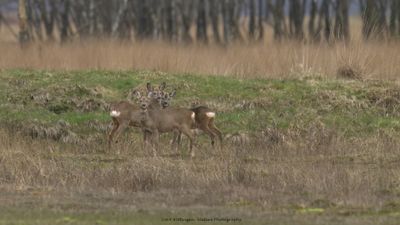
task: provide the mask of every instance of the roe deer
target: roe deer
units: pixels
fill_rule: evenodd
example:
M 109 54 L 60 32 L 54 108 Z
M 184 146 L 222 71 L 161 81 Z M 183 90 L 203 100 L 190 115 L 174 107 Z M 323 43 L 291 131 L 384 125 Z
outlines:
M 189 109 L 195 113 L 195 123 L 192 129 L 199 129 L 206 133 L 210 137 L 212 148 L 215 144 L 215 136 L 217 136 L 219 140 L 220 144 L 220 148 L 222 148 L 223 141 L 222 132 L 215 126 L 214 122 L 216 114 L 215 112 L 206 106 L 196 106 L 194 105 Z M 171 93 L 162 92 L 163 96 L 161 100 L 161 105 L 169 105 L 171 100 L 174 95 L 175 97 L 175 91 Z M 174 135 L 173 144 L 177 143 L 179 145 L 181 141 L 181 134 L 179 133 Z
M 216 127 L 214 123 L 216 115 L 215 111 L 212 110 L 206 106 L 196 106 L 189 109 L 195 113 L 195 120 L 196 124 L 195 128 L 199 129 L 205 132 L 210 138 L 212 147 L 214 147 L 215 143 L 215 136 L 217 136 L 219 140 L 220 144 L 220 148 L 222 148 L 223 143 L 223 139 L 222 132 Z
M 110 105 L 110 115 L 112 119 L 112 129 L 108 136 L 108 145 L 110 149 L 114 138 L 117 139 L 122 132 L 129 126 L 141 128 L 141 111 L 140 107 L 130 102 L 125 100 L 126 101 L 121 101 Z M 151 106 L 160 105 L 161 103 L 160 93 L 165 89 L 165 82 L 159 86 L 158 90 L 153 89 L 150 83 L 147 83 L 148 96 L 152 96 L 153 100 L 151 102 Z M 144 132 L 144 136 L 143 138 L 144 142 L 147 142 L 148 133 Z M 137 92 L 135 91 L 132 93 L 134 94 Z
M 136 96 L 139 101 L 141 109 L 142 115 L 141 120 L 141 124 L 143 132 L 147 132 L 151 133 L 153 140 L 153 152 L 155 156 L 158 149 L 159 137 L 159 133 L 175 132 L 179 132 L 185 134 L 189 138 L 190 142 L 190 154 L 193 158 L 195 154 L 193 150 L 194 141 L 194 137 L 191 130 L 195 123 L 195 113 L 188 109 L 175 107 L 171 107 L 163 108 L 159 105 L 151 104 L 151 101 L 155 99 L 148 95 L 143 97 L 140 92 L 136 92 Z

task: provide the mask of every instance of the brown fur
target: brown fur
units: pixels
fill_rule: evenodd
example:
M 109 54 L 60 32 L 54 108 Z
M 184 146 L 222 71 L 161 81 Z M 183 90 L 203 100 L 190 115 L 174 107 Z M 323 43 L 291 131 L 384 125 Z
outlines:
M 195 113 L 195 121 L 196 123 L 194 127 L 203 131 L 210 137 L 212 146 L 214 147 L 215 141 L 215 136 L 217 136 L 220 142 L 220 147 L 222 148 L 223 139 L 222 134 L 222 132 L 216 127 L 214 123 L 215 117 L 208 117 L 206 114 L 209 112 L 213 112 L 211 109 L 205 106 L 199 106 L 189 109 Z
M 111 105 L 110 110 L 110 112 L 114 110 L 120 112 L 120 116 L 112 117 L 112 129 L 108 136 L 108 144 L 110 148 L 114 138 L 117 139 L 120 135 L 128 126 L 139 127 L 140 127 L 140 112 L 141 112 L 139 107 L 127 101 L 121 101 Z
M 121 101 L 116 103 L 111 104 L 110 109 L 110 113 L 115 110 L 120 114 L 118 115 L 111 115 L 112 119 L 112 125 L 113 127 L 111 131 L 108 136 L 108 144 L 110 148 L 114 138 L 117 139 L 120 135 L 128 126 L 137 127 L 142 127 L 141 122 L 141 111 L 140 107 L 128 101 Z M 160 103 L 160 96 L 166 85 L 164 81 L 158 88 L 153 88 L 151 84 L 149 83 L 146 84 L 147 90 L 147 96 L 151 93 L 152 99 L 150 103 L 150 107 L 157 107 Z M 144 145 L 147 141 L 148 133 L 144 131 Z M 136 90 L 131 94 L 137 95 L 138 92 Z
M 211 140 L 211 144 L 214 149 L 215 145 L 215 137 L 217 136 L 219 140 L 220 144 L 220 148 L 222 149 L 223 145 L 223 139 L 222 132 L 216 127 L 214 123 L 215 117 L 208 117 L 206 113 L 214 111 L 205 106 L 198 106 L 190 109 L 191 111 L 195 113 L 195 123 L 192 127 L 192 129 L 197 129 L 201 130 L 207 134 L 210 138 Z M 172 145 L 178 144 L 177 145 L 179 146 L 181 142 L 181 135 L 180 133 L 176 133 L 173 138 Z
M 144 131 L 151 133 L 155 146 L 154 151 L 154 155 L 158 149 L 159 135 L 160 133 L 175 132 L 177 131 L 184 134 L 189 138 L 190 142 L 190 151 L 192 158 L 194 155 L 193 147 L 194 141 L 194 137 L 190 129 L 196 124 L 193 117 L 194 112 L 188 109 L 174 107 L 170 107 L 162 109 L 160 105 L 149 105 L 150 98 L 146 97 L 140 97 L 140 105 L 142 109 L 142 115 L 141 124 Z

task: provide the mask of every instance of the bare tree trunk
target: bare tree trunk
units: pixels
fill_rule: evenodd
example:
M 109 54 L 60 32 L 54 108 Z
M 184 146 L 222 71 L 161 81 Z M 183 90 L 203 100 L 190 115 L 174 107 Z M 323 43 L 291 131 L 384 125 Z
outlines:
M 26 4 L 25 0 L 19 0 L 19 7 L 18 11 L 19 21 L 19 42 L 22 47 L 24 47 L 30 40 L 28 29 L 28 24 L 26 10 Z
M 153 38 L 154 30 L 154 22 L 152 18 L 152 12 L 149 5 L 148 1 L 145 1 L 137 0 L 135 6 L 136 4 L 136 12 L 135 10 L 136 18 L 136 35 L 139 40 L 147 39 L 151 39 Z
M 245 0 L 232 0 L 231 10 L 232 10 L 230 21 L 231 25 L 232 32 L 231 30 L 233 40 L 236 41 L 236 40 L 243 41 L 243 38 L 240 32 L 240 27 L 239 20 L 241 16 L 241 12 L 244 1 Z
M 166 9 L 166 23 L 167 39 L 170 41 L 177 41 L 177 21 L 176 4 L 175 0 L 170 0 L 165 4 L 167 4 Z
M 112 36 L 113 27 L 114 23 L 118 18 L 119 14 L 118 11 L 122 9 L 121 8 L 120 5 L 122 5 L 125 0 L 121 1 L 98 0 L 97 0 L 98 4 L 100 4 L 97 11 L 99 16 L 99 21 L 101 24 L 101 31 L 102 35 L 108 37 Z M 122 2 L 122 4 L 117 4 L 115 3 Z
M 128 0 L 122 0 L 121 4 L 119 6 L 118 11 L 115 17 L 112 22 L 112 36 L 115 37 L 121 25 L 121 22 L 124 14 L 127 9 L 128 5 Z
M 280 0 L 275 2 L 275 4 L 273 4 L 271 0 L 268 0 L 268 6 L 271 10 L 273 15 L 273 25 L 274 35 L 274 39 L 279 41 L 280 40 L 284 37 L 285 33 L 284 10 L 285 0 Z
M 55 11 L 54 7 L 51 7 L 49 11 L 48 10 L 46 2 L 43 0 L 39 0 L 37 4 L 41 15 L 41 19 L 44 25 L 47 40 L 52 41 L 54 40 L 53 32 L 54 28 L 54 20 L 57 13 Z M 54 1 L 52 1 L 53 3 L 54 5 Z M 50 14 L 49 16 L 47 15 Z
M 263 0 L 259 0 L 258 3 L 258 21 L 259 35 L 258 39 L 262 41 L 263 39 L 264 41 L 264 23 L 263 25 L 264 18 L 264 9 L 266 10 L 269 8 L 265 7 L 265 1 Z M 268 13 L 266 12 L 265 12 L 266 15 Z
M 256 7 L 255 0 L 249 0 L 249 39 L 250 41 L 254 41 L 255 39 L 256 21 L 255 17 L 256 15 Z
M 339 40 L 343 40 L 348 41 L 350 36 L 349 33 L 349 16 L 348 18 L 349 1 L 347 0 L 337 0 L 335 10 L 336 8 L 336 13 L 334 29 L 335 38 Z
M 30 5 L 32 13 L 32 21 L 31 21 L 33 25 L 36 36 L 39 41 L 43 41 L 43 35 L 41 27 L 41 19 L 40 14 L 38 1 L 37 0 L 33 0 L 33 3 Z
M 70 0 L 62 0 L 63 7 L 63 11 L 61 15 L 61 32 L 60 36 L 61 40 L 62 43 L 66 42 L 67 38 L 68 40 L 69 21 L 70 4 Z
M 390 26 L 389 24 L 390 30 L 390 34 L 395 37 L 400 35 L 400 1 L 398 0 L 391 0 L 390 11 Z
M 0 12 L 0 30 L 2 25 L 4 19 L 1 11 Z
M 210 17 L 213 33 L 214 39 L 217 44 L 221 44 L 221 39 L 219 29 L 219 24 L 220 6 L 220 0 L 209 0 L 210 6 Z
M 34 25 L 33 11 L 32 0 L 25 0 L 26 12 L 27 18 L 28 30 L 28 34 L 30 38 L 31 41 L 34 41 L 35 37 L 34 36 Z
M 305 0 L 290 0 L 289 18 L 290 28 L 290 36 L 295 39 L 300 40 L 304 39 L 303 25 L 305 10 Z
M 89 17 L 88 15 L 89 19 L 90 28 L 89 31 L 92 36 L 93 35 L 97 34 L 97 27 L 96 14 L 95 10 L 96 10 L 95 4 L 95 0 L 90 0 L 89 3 L 89 13 L 88 11 Z
M 224 42 L 225 44 L 229 44 L 230 43 L 232 39 L 231 34 L 230 13 L 231 13 L 230 8 L 230 4 L 231 4 L 229 0 L 223 0 L 222 15 L 223 13 L 223 24 Z
M 308 31 L 311 42 L 320 41 L 320 30 L 318 30 L 315 26 L 315 21 L 317 16 L 318 10 L 318 4 L 317 0 L 313 0 L 311 1 L 310 10 L 310 18 L 308 26 Z
M 400 2 L 397 2 L 397 8 L 396 6 L 397 16 L 397 31 L 400 36 Z
M 322 4 L 321 5 L 319 19 L 319 31 L 323 26 L 325 40 L 329 42 L 331 40 L 331 36 L 332 30 L 331 26 L 330 9 L 331 1 L 329 0 L 323 0 Z M 323 24 L 325 25 L 322 25 Z
M 193 22 L 193 16 L 194 6 L 194 2 L 192 1 L 182 0 L 179 2 L 181 18 L 182 22 L 182 29 L 181 34 L 182 36 L 182 40 L 185 44 L 192 43 L 192 38 L 190 34 L 190 29 Z
M 207 30 L 207 11 L 206 0 L 199 0 L 197 8 L 198 8 L 197 17 L 197 22 L 196 33 L 197 41 L 203 43 L 208 43 Z
M 71 6 L 74 12 L 72 18 L 74 22 L 76 29 L 76 31 L 79 35 L 81 39 L 85 38 L 86 37 L 90 34 L 90 24 L 88 16 L 89 7 L 87 3 L 88 2 L 77 1 L 73 1 Z M 51 15 L 55 15 L 54 16 L 52 20 L 54 24 L 55 22 L 56 18 L 58 11 L 57 13 L 57 8 L 55 5 L 55 1 L 50 1 L 51 11 Z M 52 27 L 54 27 L 53 23 Z
M 131 9 L 131 5 L 130 2 L 127 2 L 127 4 L 121 18 L 120 24 L 118 27 L 118 35 L 119 39 L 126 41 L 131 40 L 134 21 L 134 17 L 133 10 L 128 10 Z

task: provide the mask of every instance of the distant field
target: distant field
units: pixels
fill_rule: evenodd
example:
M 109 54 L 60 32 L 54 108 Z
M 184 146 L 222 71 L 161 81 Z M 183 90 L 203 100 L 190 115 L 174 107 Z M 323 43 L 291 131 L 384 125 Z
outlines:
M 289 40 L 278 42 L 273 40 L 272 26 L 265 26 L 265 40 L 256 43 L 244 42 L 233 43 L 225 47 L 213 44 L 207 45 L 196 44 L 188 45 L 153 40 L 149 41 L 139 41 L 131 40 L 122 42 L 118 40 L 105 38 L 81 39 L 77 36 L 72 37 L 68 43 L 61 44 L 58 38 L 53 42 L 45 41 L 41 42 L 37 41 L 26 48 L 21 49 L 16 38 L 5 25 L 0 27 L 0 50 L 2 54 L 0 58 L 0 69 L 13 69 L 17 68 L 47 70 L 153 70 L 171 73 L 210 74 L 222 76 L 232 76 L 238 78 L 257 78 L 270 79 L 283 78 L 296 79 L 305 75 L 317 75 L 333 79 L 342 74 L 343 69 L 349 69 L 358 76 L 370 79 L 399 80 L 400 68 L 398 52 L 400 52 L 400 43 L 398 39 L 364 41 L 361 35 L 362 25 L 359 16 L 350 19 L 351 41 L 346 44 L 342 42 L 330 43 L 323 42 L 314 44 Z M 14 20 L 11 27 L 14 33 L 18 33 L 18 27 Z M 193 36 L 195 30 L 193 26 Z
M 208 46 L 194 45 L 185 46 L 156 42 L 145 42 L 121 43 L 109 40 L 87 40 L 82 42 L 77 41 L 61 45 L 57 43 L 37 43 L 23 50 L 15 43 L 0 43 L 0 51 L 4 53 L 0 59 L 0 68 L 14 69 L 19 68 L 57 70 L 88 70 L 92 69 L 111 70 L 158 70 L 173 73 L 185 73 L 208 74 L 231 76 L 242 78 L 297 78 L 303 74 L 319 74 L 326 77 L 335 78 L 340 68 L 350 68 L 356 73 L 365 78 L 382 79 L 398 79 L 400 72 L 398 56 L 400 45 L 398 41 L 380 43 L 371 41 L 367 43 L 357 39 L 346 46 L 342 43 L 324 44 L 306 44 L 290 41 L 285 41 L 281 43 L 270 41 L 264 43 L 246 44 L 233 44 L 227 48 L 213 45 Z
M 1 70 L 0 78 L 0 224 L 130 224 L 134 222 L 142 224 L 214 224 L 197 221 L 187 222 L 162 221 L 169 218 L 240 218 L 242 222 L 231 222 L 226 224 L 385 224 L 398 224 L 400 220 L 400 152 L 400 115 L 399 111 L 400 87 L 396 82 L 381 80 L 337 79 L 307 72 L 295 77 L 280 79 L 246 79 L 202 74 L 168 73 L 149 71 L 114 71 L 92 70 L 71 71 L 33 70 Z M 163 135 L 159 157 L 151 157 L 151 150 L 141 148 L 141 133 L 131 128 L 112 149 L 107 149 L 105 139 L 110 120 L 106 106 L 111 102 L 127 98 L 132 90 L 144 88 L 147 81 L 157 84 L 166 80 L 168 90 L 177 89 L 177 97 L 172 104 L 188 108 L 195 99 L 217 110 L 217 125 L 225 135 L 223 150 L 211 149 L 207 136 L 199 135 L 196 158 L 188 158 L 186 143 L 178 154 L 169 147 L 170 136 Z

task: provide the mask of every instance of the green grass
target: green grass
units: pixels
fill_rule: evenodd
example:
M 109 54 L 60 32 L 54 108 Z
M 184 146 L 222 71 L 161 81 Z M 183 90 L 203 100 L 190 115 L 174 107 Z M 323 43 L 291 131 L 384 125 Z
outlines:
M 243 209 L 236 209 L 216 208 L 212 210 L 203 208 L 169 209 L 144 209 L 130 210 L 123 212 L 111 209 L 107 210 L 79 209 L 80 213 L 74 204 L 63 204 L 60 209 L 35 209 L 31 210 L 10 208 L 1 208 L 0 225 L 68 225 L 72 224 L 77 225 L 91 224 L 102 225 L 127 225 L 134 224 L 149 225 L 168 224 L 175 225 L 192 224 L 196 225 L 205 224 L 235 224 L 239 225 L 246 224 L 280 224 L 284 225 L 297 224 L 301 225 L 310 224 L 323 224 L 327 225 L 340 224 L 397 224 L 400 218 L 399 212 L 384 212 L 364 211 L 338 210 L 335 212 L 321 208 L 302 208 L 291 212 L 279 211 L 275 211 L 264 214 L 259 209 L 252 213 L 244 213 Z
M 27 122 L 54 123 L 61 119 L 66 121 L 77 127 L 82 125 L 91 120 L 105 121 L 109 120 L 107 112 L 101 109 L 90 112 L 81 112 L 69 100 L 73 99 L 82 100 L 86 99 L 103 100 L 107 102 L 125 99 L 129 91 L 137 87 L 145 87 L 146 82 L 157 84 L 166 81 L 171 91 L 175 87 L 178 92 L 173 104 L 185 107 L 189 107 L 191 101 L 198 99 L 210 104 L 219 112 L 217 123 L 225 133 L 244 132 L 256 132 L 271 127 L 286 129 L 297 127 L 306 129 L 311 123 L 317 120 L 331 128 L 350 136 L 359 135 L 367 135 L 381 129 L 391 131 L 400 131 L 400 114 L 395 110 L 397 106 L 393 104 L 377 104 L 378 100 L 388 97 L 397 99 L 396 91 L 392 96 L 386 96 L 400 87 L 394 84 L 382 81 L 350 81 L 315 78 L 309 78 L 285 80 L 238 79 L 220 76 L 181 74 L 170 74 L 147 71 L 77 71 L 69 72 L 18 70 L 5 70 L 0 73 L 0 122 L 14 121 Z M 49 92 L 52 99 L 45 105 L 41 105 L 30 99 L 30 94 Z M 96 90 L 98 94 L 93 94 L 91 90 Z

